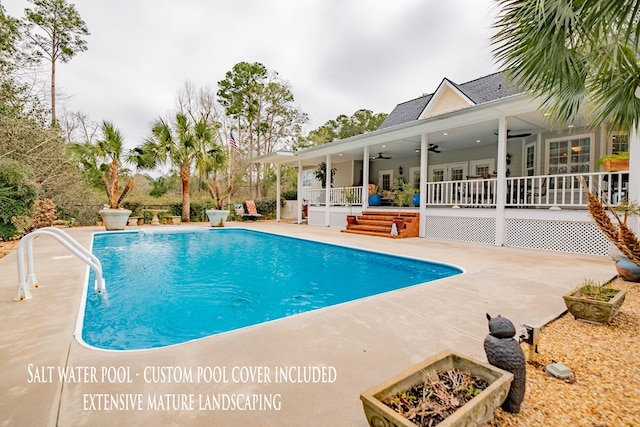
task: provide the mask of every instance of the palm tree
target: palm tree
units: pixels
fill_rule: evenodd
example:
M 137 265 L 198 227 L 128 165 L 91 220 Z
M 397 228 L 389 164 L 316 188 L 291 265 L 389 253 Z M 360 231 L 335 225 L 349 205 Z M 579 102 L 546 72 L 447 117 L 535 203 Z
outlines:
M 197 165 L 203 167 L 207 164 L 208 152 L 214 147 L 213 138 L 213 133 L 210 126 L 203 117 L 193 124 L 184 113 L 177 113 L 172 125 L 160 118 L 153 123 L 151 131 L 152 135 L 139 147 L 133 150 L 132 159 L 140 168 L 149 169 L 169 163 L 178 169 L 182 186 L 182 221 L 186 222 L 190 221 L 190 201 L 189 184 L 192 166 Z
M 122 201 L 133 189 L 133 179 L 129 180 L 121 194 L 119 194 L 119 176 L 122 171 L 121 167 L 126 155 L 123 141 L 124 139 L 119 129 L 111 122 L 103 121 L 101 127 L 102 135 L 102 139 L 95 144 L 89 141 L 81 144 L 76 143 L 71 145 L 71 151 L 77 156 L 92 182 L 98 181 L 102 183 L 108 198 L 108 205 L 113 209 L 121 208 Z
M 640 114 L 640 70 L 638 44 L 640 37 L 640 0 L 583 0 L 577 1 L 555 0 L 497 0 L 497 7 L 501 10 L 493 27 L 499 29 L 492 39 L 496 59 L 501 62 L 516 85 L 522 89 L 531 91 L 533 95 L 540 96 L 543 102 L 542 108 L 550 114 L 555 123 L 560 124 L 573 121 L 588 99 L 591 106 L 591 126 L 597 126 L 608 121 L 613 129 L 626 132 L 637 127 Z

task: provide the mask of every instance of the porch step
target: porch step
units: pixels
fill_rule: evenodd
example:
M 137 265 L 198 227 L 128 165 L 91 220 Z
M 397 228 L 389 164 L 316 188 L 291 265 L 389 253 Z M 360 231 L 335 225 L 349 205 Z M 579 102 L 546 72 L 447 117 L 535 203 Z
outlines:
M 392 238 L 397 238 L 418 237 L 419 229 L 419 213 L 405 212 L 398 213 L 375 211 L 366 211 L 357 217 L 357 224 L 349 225 L 341 232 L 356 234 L 378 236 Z M 398 236 L 391 236 L 392 226 L 394 219 L 400 217 L 404 219 L 404 227 L 398 230 Z

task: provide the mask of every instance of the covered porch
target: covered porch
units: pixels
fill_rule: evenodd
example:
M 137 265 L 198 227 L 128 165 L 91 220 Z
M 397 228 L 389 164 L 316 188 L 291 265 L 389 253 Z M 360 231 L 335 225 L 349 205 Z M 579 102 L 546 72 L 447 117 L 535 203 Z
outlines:
M 370 209 L 368 184 L 375 184 L 378 195 L 388 195 L 397 179 L 410 184 L 419 195 L 419 204 L 400 209 L 419 212 L 419 236 L 424 238 L 466 241 L 502 246 L 508 246 L 600 255 L 608 254 L 608 242 L 588 216 L 586 193 L 578 181 L 582 176 L 591 188 L 610 204 L 616 205 L 625 197 L 631 200 L 640 200 L 640 151 L 630 149 L 640 145 L 638 132 L 623 136 L 608 133 L 605 128 L 591 129 L 584 123 L 570 123 L 561 129 L 549 127 L 537 104 L 522 94 L 453 111 L 296 152 L 275 152 L 253 160 L 266 163 L 294 165 L 298 170 L 298 222 L 302 224 L 302 203 L 307 205 L 309 225 L 345 228 L 347 214 L 357 215 Z M 625 139 L 625 149 L 630 152 L 629 171 L 603 172 L 597 162 L 599 157 L 617 151 L 616 139 Z M 309 177 L 322 161 L 327 171 L 335 169 L 335 180 L 324 188 Z M 400 208 L 391 206 L 375 206 L 375 210 Z M 632 228 L 637 229 L 637 218 L 633 218 Z

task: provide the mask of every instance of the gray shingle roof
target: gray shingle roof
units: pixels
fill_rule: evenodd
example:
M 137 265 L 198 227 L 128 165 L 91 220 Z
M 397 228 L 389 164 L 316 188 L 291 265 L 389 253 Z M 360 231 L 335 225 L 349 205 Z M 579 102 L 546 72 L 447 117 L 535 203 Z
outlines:
M 447 79 L 452 84 L 476 104 L 480 104 L 513 95 L 522 92 L 510 84 L 503 73 L 499 72 L 486 76 L 458 85 Z M 429 94 L 398 104 L 391 112 L 380 126 L 379 129 L 381 129 L 417 120 L 434 94 Z

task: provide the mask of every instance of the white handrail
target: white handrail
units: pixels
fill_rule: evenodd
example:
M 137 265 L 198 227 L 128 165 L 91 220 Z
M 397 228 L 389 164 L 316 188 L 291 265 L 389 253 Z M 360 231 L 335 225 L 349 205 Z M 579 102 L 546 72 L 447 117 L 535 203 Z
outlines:
M 75 255 L 93 269 L 96 276 L 96 280 L 94 286 L 95 291 L 101 294 L 105 292 L 105 282 L 103 277 L 101 264 L 97 257 L 91 253 L 65 232 L 55 227 L 45 227 L 28 234 L 22 238 L 17 247 L 18 269 L 18 280 L 17 291 L 14 301 L 18 301 L 31 298 L 31 293 L 29 288 L 36 288 L 39 286 L 35 274 L 33 258 L 33 241 L 37 236 L 46 235 L 52 237 Z M 27 253 L 27 270 L 25 273 L 24 259 L 25 253 L 25 245 Z

